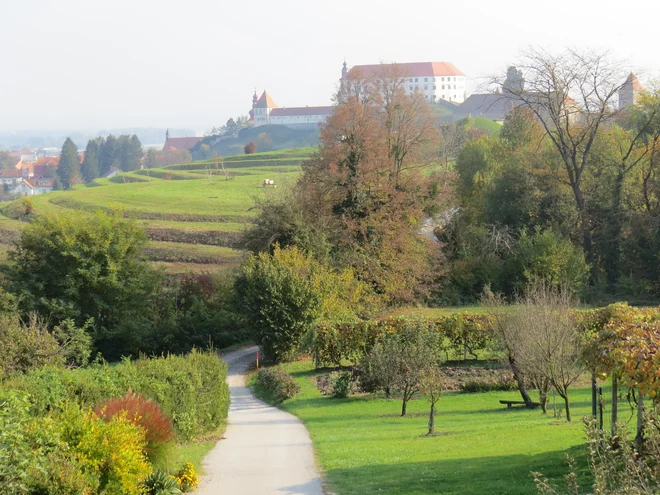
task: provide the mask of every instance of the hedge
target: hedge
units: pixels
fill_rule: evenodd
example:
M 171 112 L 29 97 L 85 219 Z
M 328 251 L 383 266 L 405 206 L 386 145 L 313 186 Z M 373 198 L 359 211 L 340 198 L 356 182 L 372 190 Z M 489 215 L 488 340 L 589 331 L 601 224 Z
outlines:
M 346 323 L 321 323 L 316 327 L 313 344 L 313 352 L 317 366 L 326 365 L 339 366 L 344 360 L 357 364 L 382 337 L 389 332 L 398 332 L 405 324 L 410 323 L 411 319 L 397 317 L 380 320 L 368 320 Z M 491 325 L 494 315 L 455 314 L 450 316 L 420 320 L 431 329 L 441 334 L 443 338 L 443 351 L 457 358 L 467 359 L 468 355 L 476 359 L 479 352 L 489 349 L 494 343 Z
M 170 356 L 132 361 L 128 359 L 117 365 L 93 365 L 87 368 L 71 370 L 49 367 L 37 370 L 3 383 L 3 388 L 26 391 L 29 396 L 31 413 L 36 416 L 45 416 L 49 413 L 65 410 L 67 403 L 73 402 L 85 407 L 92 407 L 109 398 L 122 396 L 129 390 L 143 394 L 160 405 L 164 413 L 172 418 L 175 433 L 180 440 L 189 440 L 199 434 L 215 430 L 227 416 L 229 405 L 229 391 L 226 382 L 227 366 L 216 354 L 194 350 L 186 356 Z

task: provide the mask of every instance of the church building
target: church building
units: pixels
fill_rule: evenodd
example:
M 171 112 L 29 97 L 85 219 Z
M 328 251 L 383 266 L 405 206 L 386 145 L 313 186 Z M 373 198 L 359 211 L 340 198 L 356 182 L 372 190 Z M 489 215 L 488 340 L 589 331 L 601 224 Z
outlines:
M 312 129 L 317 127 L 324 122 L 333 110 L 333 106 L 278 107 L 268 93 L 264 91 L 259 99 L 254 92 L 253 99 L 252 109 L 250 113 L 252 124 L 255 127 L 266 125 L 282 125 L 296 129 Z

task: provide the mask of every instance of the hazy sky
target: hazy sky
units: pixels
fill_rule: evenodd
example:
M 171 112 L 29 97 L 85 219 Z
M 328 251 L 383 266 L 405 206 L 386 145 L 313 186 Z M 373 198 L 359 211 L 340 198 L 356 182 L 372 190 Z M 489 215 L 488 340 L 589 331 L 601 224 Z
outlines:
M 473 79 L 507 67 L 522 49 L 531 45 L 556 50 L 569 46 L 611 49 L 614 55 L 654 76 L 660 71 L 656 28 L 660 3 L 653 0 L 622 1 L 600 0 L 473 0 L 448 2 L 444 0 L 253 0 L 249 1 L 205 0 L 0 0 L 0 130 L 113 128 L 120 127 L 190 127 L 201 131 L 249 110 L 254 87 L 260 93 L 265 87 L 279 106 L 329 105 L 345 57 L 349 65 L 381 62 L 450 61 Z

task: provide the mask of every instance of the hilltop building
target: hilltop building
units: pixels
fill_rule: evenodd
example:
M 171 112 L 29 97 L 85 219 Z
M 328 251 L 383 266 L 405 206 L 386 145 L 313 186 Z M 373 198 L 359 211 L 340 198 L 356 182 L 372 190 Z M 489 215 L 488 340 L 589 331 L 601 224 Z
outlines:
M 627 107 L 638 104 L 640 96 L 645 90 L 634 73 L 632 71 L 618 92 L 618 104 L 619 110 L 623 110 Z
M 345 61 L 342 68 L 342 80 L 353 77 L 359 77 L 366 78 L 384 76 L 393 74 L 404 79 L 406 93 L 421 92 L 428 103 L 434 103 L 441 100 L 457 103 L 462 103 L 466 98 L 466 75 L 450 62 L 428 62 L 366 65 L 355 65 L 349 71 Z
M 278 107 L 268 93 L 264 90 L 260 98 L 257 98 L 256 91 L 253 96 L 252 110 L 250 112 L 251 122 L 254 128 L 265 125 L 282 125 L 296 129 L 312 129 L 317 127 L 324 122 L 333 110 L 333 106 Z
M 198 142 L 202 140 L 202 137 L 184 137 L 170 138 L 169 135 L 169 130 L 166 139 L 166 141 L 163 146 L 162 151 L 167 152 L 183 150 L 190 150 L 196 146 Z
M 509 67 L 506 79 L 502 88 L 498 88 L 495 93 L 472 94 L 459 106 L 454 114 L 454 119 L 459 120 L 468 116 L 483 117 L 496 121 L 503 121 L 508 113 L 515 108 L 523 104 L 522 100 L 514 95 L 523 95 L 525 82 L 521 71 L 513 67 Z M 639 97 L 645 90 L 635 75 L 631 73 L 618 92 L 618 105 L 619 111 L 638 103 Z M 579 104 L 569 96 L 565 96 L 565 105 L 571 110 L 569 118 L 573 121 L 579 118 Z M 526 100 L 532 104 L 536 101 L 546 101 L 549 96 L 545 94 L 535 93 L 527 91 L 524 95 Z

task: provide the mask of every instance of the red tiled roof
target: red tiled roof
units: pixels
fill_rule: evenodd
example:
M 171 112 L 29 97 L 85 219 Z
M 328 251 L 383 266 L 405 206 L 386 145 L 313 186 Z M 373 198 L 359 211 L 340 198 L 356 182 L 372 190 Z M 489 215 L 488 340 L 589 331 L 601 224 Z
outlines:
M 45 158 L 40 158 L 31 165 L 36 166 L 44 166 L 55 165 L 55 166 L 59 165 L 60 157 L 43 157 Z
M 330 115 L 333 110 L 333 106 L 318 106 L 316 107 L 294 107 L 276 108 L 271 111 L 270 116 L 273 117 L 300 116 L 321 115 Z
M 193 148 L 197 143 L 203 139 L 202 137 L 180 137 L 176 138 L 168 138 L 163 147 L 163 151 L 171 151 L 171 147 L 175 150 L 189 150 Z
M 261 96 L 255 106 L 255 108 L 273 108 L 277 107 L 277 106 L 272 99 L 265 90 Z
M 52 188 L 54 184 L 55 178 L 47 178 L 39 177 L 37 178 L 25 179 L 24 183 L 28 185 L 29 187 L 33 189 L 36 187 L 48 187 Z
M 21 178 L 22 174 L 21 170 L 14 169 L 12 170 L 0 170 L 0 178 Z
M 446 76 L 464 76 L 465 74 L 449 62 L 419 62 L 417 63 L 377 64 L 367 65 L 360 65 L 354 66 L 349 70 L 348 75 L 354 75 L 359 73 L 361 77 L 375 77 L 381 75 L 385 68 L 392 68 L 394 65 L 403 77 L 423 77 Z

